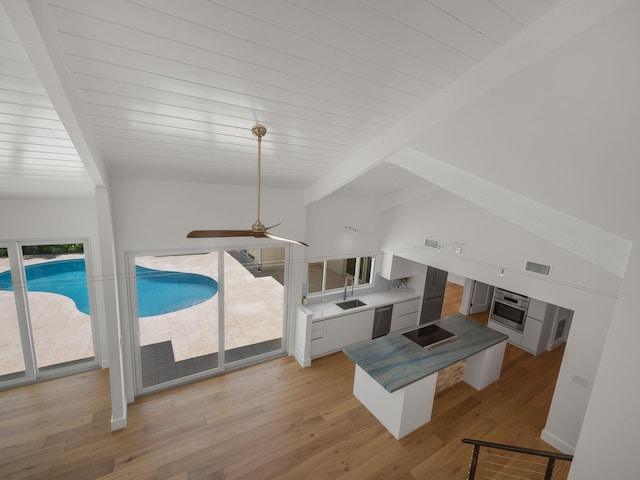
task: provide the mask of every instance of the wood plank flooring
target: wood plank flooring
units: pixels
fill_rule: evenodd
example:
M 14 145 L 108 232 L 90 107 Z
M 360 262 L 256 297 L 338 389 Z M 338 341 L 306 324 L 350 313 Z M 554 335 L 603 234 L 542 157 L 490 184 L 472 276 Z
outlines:
M 471 448 L 459 440 L 469 437 L 548 450 L 554 450 L 539 438 L 544 426 L 562 356 L 563 347 L 536 357 L 508 345 L 500 380 L 480 392 L 461 382 L 437 394 L 431 422 L 399 441 L 393 438 L 352 394 L 354 365 L 343 353 L 337 353 L 314 361 L 311 367 L 303 369 L 290 356 L 140 399 L 129 406 L 128 428 L 111 433 L 108 371 L 95 371 L 0 392 L 0 478 L 7 479 L 268 479 L 466 479 Z M 560 465 L 555 479 L 567 478 L 568 465 Z M 448 292 L 444 311 L 452 308 L 454 294 Z

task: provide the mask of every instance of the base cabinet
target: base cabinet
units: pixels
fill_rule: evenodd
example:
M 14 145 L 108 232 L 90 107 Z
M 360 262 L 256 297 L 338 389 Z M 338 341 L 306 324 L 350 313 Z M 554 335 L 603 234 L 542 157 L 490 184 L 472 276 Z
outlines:
M 321 338 L 312 339 L 312 351 L 311 356 L 314 357 L 338 351 L 351 344 L 366 340 L 371 338 L 373 328 L 374 314 L 373 308 L 367 310 L 331 318 L 313 323 L 312 331 L 323 333 Z M 314 349 L 314 340 L 317 342 Z
M 521 346 L 523 333 L 507 327 L 499 323 L 489 320 L 487 327 L 504 334 L 509 336 L 508 343 L 517 346 Z
M 322 354 L 323 343 L 323 339 L 321 336 L 320 338 L 314 339 L 311 340 L 310 351 L 310 357 L 314 357 L 318 356 Z
M 375 311 L 377 307 L 390 304 L 394 305 L 391 322 L 391 331 L 418 325 L 420 298 L 415 298 L 408 300 L 403 296 L 393 297 L 384 295 L 384 303 L 378 296 L 370 304 L 365 296 L 363 300 L 369 304 L 366 309 L 359 308 L 331 317 L 314 320 L 314 314 L 313 310 L 302 305 L 297 308 L 295 322 L 292 353 L 300 365 L 304 367 L 311 365 L 312 359 L 339 351 L 352 344 L 372 339 Z
M 526 350 L 535 355 L 537 355 L 544 350 L 543 345 L 544 342 L 542 338 L 543 322 L 532 317 L 527 317 L 523 334 L 522 339 L 521 347 Z
M 414 299 L 394 304 L 392 315 L 391 326 L 390 331 L 395 331 L 413 326 L 418 326 L 420 303 L 420 299 Z
M 531 298 L 524 329 L 522 343 L 521 347 L 532 354 L 537 355 L 541 353 L 547 349 L 550 332 L 553 322 L 559 308 L 557 306 Z

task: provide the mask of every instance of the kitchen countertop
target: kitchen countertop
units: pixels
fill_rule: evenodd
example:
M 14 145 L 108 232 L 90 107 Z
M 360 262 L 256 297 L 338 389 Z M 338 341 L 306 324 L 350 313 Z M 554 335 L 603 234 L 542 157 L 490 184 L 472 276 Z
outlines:
M 342 315 L 354 313 L 390 304 L 421 298 L 421 295 L 414 292 L 390 291 L 372 293 L 352 296 L 347 296 L 347 301 L 357 299 L 365 303 L 366 305 L 359 307 L 344 310 L 337 306 L 336 302 L 342 302 L 342 299 L 335 299 L 299 307 L 307 309 L 307 313 L 313 313 L 312 321 L 318 321 Z
M 438 325 L 456 335 L 459 339 L 428 349 L 423 348 L 401 334 L 403 332 L 394 332 L 386 336 L 356 344 L 344 349 L 344 353 L 388 391 L 393 392 L 459 361 L 467 358 L 503 341 L 507 340 L 508 336 L 490 329 L 459 314 L 437 320 L 433 324 Z

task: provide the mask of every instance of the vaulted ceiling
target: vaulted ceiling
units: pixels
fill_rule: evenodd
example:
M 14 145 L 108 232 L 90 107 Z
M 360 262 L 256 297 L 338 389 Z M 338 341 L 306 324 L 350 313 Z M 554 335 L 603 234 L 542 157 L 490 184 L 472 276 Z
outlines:
M 559 4 L 561 0 L 321 0 L 129 0 L 53 0 L 49 1 L 3 0 L 0 11 L 0 195 L 85 195 L 112 176 L 181 180 L 243 185 L 255 185 L 257 144 L 249 129 L 258 122 L 269 129 L 263 141 L 263 186 L 307 189 L 377 142 L 413 112 L 445 92 L 473 68 Z M 392 163 L 381 163 L 332 189 L 355 195 L 383 196 L 422 180 Z

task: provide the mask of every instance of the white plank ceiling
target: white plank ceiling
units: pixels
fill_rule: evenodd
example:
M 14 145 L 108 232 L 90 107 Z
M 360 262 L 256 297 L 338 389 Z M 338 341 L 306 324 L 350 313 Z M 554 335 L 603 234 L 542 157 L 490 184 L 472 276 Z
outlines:
M 247 185 L 255 185 L 257 144 L 249 129 L 258 122 L 269 129 L 263 141 L 263 186 L 305 189 L 435 95 L 556 5 L 560 0 L 163 0 L 51 0 L 45 7 L 32 13 L 42 32 L 42 38 L 66 74 L 62 92 L 81 106 L 80 120 L 88 143 L 95 145 L 110 175 Z M 80 158 L 65 128 L 66 114 L 59 116 L 36 73 L 44 70 L 31 61 L 18 38 L 25 39 L 8 6 L 22 0 L 3 0 L 7 13 L 0 11 L 0 195 L 65 194 L 91 191 L 93 183 L 84 166 L 94 159 Z M 419 179 L 395 166 L 381 166 L 341 189 L 340 193 L 381 196 L 415 182 Z

